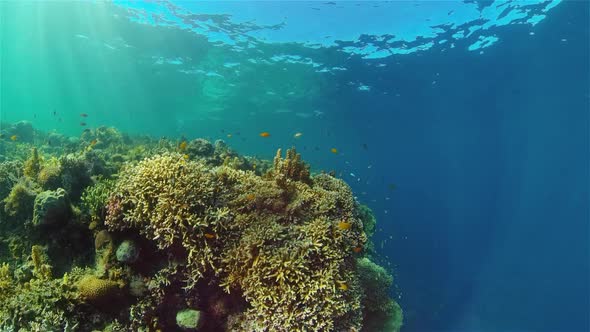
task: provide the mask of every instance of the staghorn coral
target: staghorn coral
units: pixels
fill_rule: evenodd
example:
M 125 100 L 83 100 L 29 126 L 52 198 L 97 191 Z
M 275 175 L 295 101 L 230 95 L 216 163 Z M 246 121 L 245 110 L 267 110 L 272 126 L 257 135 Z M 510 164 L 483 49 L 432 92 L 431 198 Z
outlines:
M 296 152 L 295 148 L 287 150 L 284 160 L 281 155 L 281 149 L 278 149 L 274 160 L 272 174 L 274 176 L 275 180 L 282 183 L 287 179 L 304 182 L 309 184 L 311 181 L 309 167 L 301 160 L 301 156 Z
M 241 294 L 248 304 L 248 309 L 233 316 L 230 330 L 255 331 L 283 331 L 312 329 L 327 331 L 337 329 L 358 330 L 362 327 L 361 290 L 358 278 L 354 272 L 353 248 L 366 242 L 361 220 L 356 217 L 356 204 L 349 188 L 341 181 L 332 177 L 313 179 L 293 149 L 284 160 L 277 157 L 275 167 L 269 176 L 262 177 L 250 172 L 222 166 L 209 170 L 201 162 L 187 161 L 179 154 L 170 153 L 152 157 L 124 170 L 109 201 L 106 223 L 112 230 L 134 230 L 185 262 L 183 288 L 189 290 L 198 288 L 198 283 L 205 278 L 216 283 L 230 293 Z M 351 226 L 345 230 L 337 227 L 344 219 Z M 178 248 L 182 248 L 185 254 L 178 257 Z

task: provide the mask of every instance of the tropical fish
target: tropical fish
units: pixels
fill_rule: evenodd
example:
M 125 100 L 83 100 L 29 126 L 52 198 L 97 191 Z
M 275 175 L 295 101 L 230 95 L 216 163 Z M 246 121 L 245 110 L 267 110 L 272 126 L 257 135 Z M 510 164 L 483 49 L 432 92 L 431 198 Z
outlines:
M 265 137 L 265 138 L 270 136 L 270 133 L 268 132 L 262 132 L 259 134 L 261 137 Z
M 346 230 L 350 229 L 350 228 L 352 224 L 349 222 L 344 221 L 340 221 L 338 224 L 338 228 L 341 230 Z
M 92 146 L 96 145 L 98 141 L 99 140 L 95 139 L 91 141 L 90 144 Z
M 16 141 L 18 137 L 17 135 L 13 135 L 11 137 L 10 135 L 10 139 L 13 141 Z
M 298 138 L 302 136 L 303 134 L 300 132 L 298 132 L 294 134 L 294 138 Z
M 89 116 L 88 115 L 87 113 L 80 113 L 80 116 L 85 118 Z
M 85 126 L 88 125 L 84 122 L 80 122 L 80 126 Z
M 330 151 L 335 154 L 337 154 L 338 153 L 338 149 L 334 148 L 331 148 Z
M 184 154 L 183 156 L 184 160 L 187 160 L 191 157 L 187 154 Z
M 227 134 L 227 137 L 230 138 L 232 137 L 232 134 Z
M 179 144 L 179 148 L 182 152 L 183 151 L 187 148 L 187 144 L 186 140 L 184 140 Z
M 204 233 L 204 236 L 208 239 L 212 239 L 216 237 L 215 234 L 209 233 Z
M 353 252 L 358 253 L 360 253 L 362 251 L 362 247 L 358 246 L 360 247 L 355 247 L 353 248 Z
M 254 200 L 256 197 L 257 196 L 253 193 L 249 193 L 251 194 L 246 195 L 246 199 L 250 201 Z
M 396 185 L 392 183 L 388 185 L 388 187 L 390 190 L 394 190 L 396 189 Z
M 338 285 L 338 289 L 343 290 L 348 290 L 348 286 L 346 282 L 344 281 L 337 281 Z

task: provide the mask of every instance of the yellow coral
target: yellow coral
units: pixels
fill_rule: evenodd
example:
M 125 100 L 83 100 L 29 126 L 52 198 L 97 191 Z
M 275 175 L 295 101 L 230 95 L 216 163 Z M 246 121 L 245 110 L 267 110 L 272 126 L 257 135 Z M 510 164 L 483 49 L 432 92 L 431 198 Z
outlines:
M 31 249 L 31 260 L 33 264 L 34 269 L 33 271 L 35 276 L 40 279 L 45 280 L 51 279 L 52 275 L 52 268 L 48 261 L 49 260 L 45 251 L 41 246 L 37 245 L 33 245 Z
M 115 281 L 99 279 L 95 276 L 89 275 L 84 277 L 77 283 L 77 287 L 81 298 L 86 301 L 95 303 L 104 301 L 112 298 L 117 295 L 119 288 L 119 284 Z
M 31 153 L 31 155 L 24 165 L 24 175 L 33 180 L 36 180 L 39 174 L 41 167 L 41 161 L 37 148 L 32 148 Z
M 111 229 L 135 229 L 163 249 L 182 247 L 186 250 L 186 262 L 185 289 L 192 289 L 200 278 L 212 271 L 220 285 L 226 292 L 242 294 L 251 307 L 231 325 L 236 330 L 248 331 L 267 330 L 283 331 L 316 329 L 323 330 L 360 330 L 362 319 L 361 294 L 358 278 L 354 273 L 354 248 L 363 245 L 367 240 L 356 211 L 357 207 L 350 188 L 343 181 L 327 176 L 310 177 L 308 169 L 294 150 L 289 150 L 284 160 L 278 151 L 273 170 L 264 178 L 251 171 L 244 171 L 221 165 L 211 171 L 199 162 L 183 159 L 181 154 L 173 153 L 156 156 L 124 170 L 109 201 L 106 223 Z M 346 232 L 338 231 L 338 223 L 345 219 L 351 225 Z M 346 292 L 339 282 L 346 280 Z

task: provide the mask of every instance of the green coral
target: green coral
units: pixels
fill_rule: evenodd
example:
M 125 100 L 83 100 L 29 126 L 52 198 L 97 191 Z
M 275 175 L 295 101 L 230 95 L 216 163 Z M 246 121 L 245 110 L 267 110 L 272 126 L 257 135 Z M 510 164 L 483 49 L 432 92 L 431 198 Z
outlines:
M 31 155 L 24 165 L 24 169 L 23 171 L 24 175 L 30 179 L 35 180 L 36 180 L 38 176 L 41 169 L 41 159 L 38 152 L 37 148 L 33 147 L 31 151 Z
M 395 332 L 401 328 L 403 320 L 403 314 L 401 308 L 394 300 L 390 298 L 388 293 L 393 283 L 393 277 L 382 267 L 376 264 L 366 257 L 357 260 L 357 269 L 361 286 L 363 290 L 363 294 L 362 298 L 364 322 L 366 322 L 362 330 L 368 332 L 390 331 Z
M 82 194 L 81 201 L 81 205 L 90 222 L 96 224 L 102 223 L 106 215 L 106 207 L 108 199 L 114 188 L 115 182 L 114 180 L 103 179 L 92 186 L 86 188 Z
M 45 191 L 38 194 L 35 199 L 34 204 L 34 210 L 32 222 L 34 226 L 58 225 L 65 224 L 68 220 L 71 214 L 71 209 L 68 197 L 64 189 L 60 188 L 54 191 Z
M 38 175 L 37 180 L 39 184 L 43 189 L 48 190 L 54 190 L 58 188 L 62 185 L 61 176 L 61 164 L 57 158 L 51 158 L 45 162 Z
M 4 209 L 7 214 L 11 216 L 21 216 L 23 217 L 18 219 L 28 219 L 32 214 L 33 203 L 38 191 L 38 188 L 35 183 L 25 178 L 21 178 L 12 188 L 8 196 L 4 200 Z

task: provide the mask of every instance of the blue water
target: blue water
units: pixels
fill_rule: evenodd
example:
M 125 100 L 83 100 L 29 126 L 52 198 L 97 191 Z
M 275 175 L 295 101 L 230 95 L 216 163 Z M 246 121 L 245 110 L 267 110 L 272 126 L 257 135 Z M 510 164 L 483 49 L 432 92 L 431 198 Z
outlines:
M 379 229 L 374 240 L 382 263 L 396 275 L 394 295 L 405 312 L 404 332 L 447 331 L 590 331 L 590 213 L 590 132 L 589 1 L 555 1 L 555 6 L 519 20 L 517 10 L 488 21 L 491 1 L 435 2 L 336 2 L 349 12 L 342 21 L 331 20 L 328 2 L 291 1 L 262 5 L 249 2 L 237 12 L 234 2 L 177 2 L 182 8 L 204 14 L 234 11 L 234 16 L 212 17 L 213 24 L 195 37 L 188 33 L 180 16 L 165 13 L 158 19 L 115 20 L 116 25 L 92 26 L 97 22 L 110 20 L 95 13 L 50 28 L 36 21 L 27 43 L 17 45 L 25 51 L 4 55 L 1 121 L 30 120 L 37 128 L 79 135 L 79 112 L 89 113 L 88 126 L 112 125 L 126 132 L 173 137 L 224 139 L 240 153 L 271 158 L 278 147 L 296 146 L 315 171 L 333 170 L 350 184 L 359 200 L 375 211 Z M 255 18 L 258 25 L 286 24 L 281 30 L 231 25 L 234 20 L 244 22 Z M 458 23 L 435 36 L 429 27 L 450 17 Z M 233 52 L 245 36 L 260 38 L 248 49 Z M 463 30 L 480 32 L 467 38 L 451 37 Z M 160 10 L 160 4 L 139 3 L 138 8 Z M 549 2 L 506 2 L 512 5 L 524 3 L 536 8 Z M 373 36 L 389 34 L 398 36 L 388 43 Z M 55 108 L 64 117 L 58 123 L 50 113 Z M 26 53 L 31 59 L 8 67 Z M 271 131 L 271 139 L 260 139 L 261 131 Z M 71 26 L 76 28 L 65 34 L 56 33 Z M 507 6 L 499 5 L 493 12 L 501 12 Z M 43 33 L 60 37 L 44 39 Z M 5 43 L 13 34 L 4 32 Z M 358 16 L 356 24 L 344 24 Z M 361 26 L 366 35 L 354 31 Z

